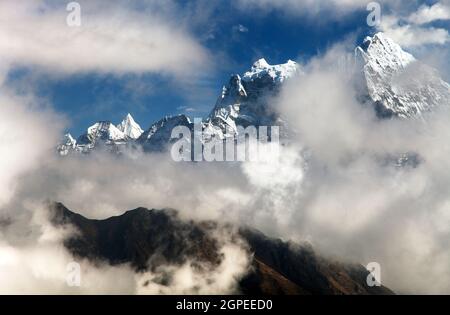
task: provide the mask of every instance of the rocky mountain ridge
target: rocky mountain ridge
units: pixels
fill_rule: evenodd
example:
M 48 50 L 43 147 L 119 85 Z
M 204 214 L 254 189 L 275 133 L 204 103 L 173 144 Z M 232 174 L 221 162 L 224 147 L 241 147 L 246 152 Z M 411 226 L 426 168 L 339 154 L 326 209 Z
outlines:
M 72 225 L 78 232 L 65 240 L 64 245 L 75 257 L 88 259 L 94 262 L 100 260 L 112 265 L 129 264 L 138 272 L 153 271 L 164 265 L 180 266 L 188 261 L 205 273 L 216 272 L 215 268 L 224 258 L 219 251 L 220 243 L 213 232 L 222 229 L 229 229 L 236 243 L 240 240 L 247 249 L 251 260 L 249 268 L 237 281 L 237 287 L 234 292 L 228 293 L 258 295 L 288 294 L 292 295 L 305 294 L 325 295 L 360 294 L 394 294 L 391 290 L 383 286 L 368 286 L 366 280 L 369 273 L 362 265 L 339 262 L 333 259 L 325 258 L 317 254 L 310 245 L 285 242 L 279 239 L 272 239 L 253 229 L 245 227 L 234 228 L 211 221 L 200 222 L 181 220 L 175 210 L 150 210 L 143 208 L 128 211 L 121 215 L 103 220 L 91 220 L 69 210 L 62 203 L 54 203 L 49 206 L 51 222 L 57 226 Z M 170 273 L 161 280 L 160 285 L 170 286 Z
M 366 37 L 362 44 L 355 49 L 355 64 L 361 78 L 357 91 L 362 103 L 367 103 L 372 106 L 380 118 L 420 118 L 422 114 L 439 106 L 450 105 L 450 85 L 439 77 L 437 71 L 417 60 L 392 40 L 382 33 L 378 33 L 371 37 Z M 288 138 L 291 130 L 286 124 L 284 119 L 277 114 L 272 105 L 274 97 L 279 93 L 285 82 L 297 75 L 303 75 L 302 66 L 291 60 L 279 65 L 271 65 L 263 58 L 254 63 L 250 70 L 241 75 L 232 75 L 227 85 L 224 86 L 210 114 L 201 121 L 203 134 L 200 141 L 204 143 L 214 140 L 223 140 L 237 135 L 237 126 L 247 127 L 252 126 L 280 126 L 280 136 L 284 139 Z M 114 152 L 119 152 L 126 147 L 138 147 L 147 152 L 165 151 L 172 142 L 171 131 L 176 126 L 184 126 L 192 130 L 194 123 L 187 115 L 167 116 L 154 123 L 145 131 L 135 122 L 129 113 L 118 126 L 106 121 L 98 122 L 88 128 L 86 132 L 75 140 L 70 134 L 66 135 L 57 149 L 62 156 L 74 152 L 88 153 L 97 148 L 107 148 Z M 193 142 L 193 138 L 186 141 Z

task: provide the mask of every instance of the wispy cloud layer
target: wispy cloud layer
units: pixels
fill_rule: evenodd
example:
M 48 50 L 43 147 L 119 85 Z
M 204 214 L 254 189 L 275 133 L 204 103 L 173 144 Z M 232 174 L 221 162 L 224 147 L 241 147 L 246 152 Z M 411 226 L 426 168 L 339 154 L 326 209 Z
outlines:
M 1 1 L 0 6 L 0 58 L 3 64 L 19 66 L 35 66 L 51 72 L 66 74 L 89 72 L 118 73 L 134 72 L 138 73 L 153 72 L 174 75 L 184 75 L 194 68 L 202 68 L 208 58 L 208 53 L 187 30 L 164 18 L 163 14 L 154 14 L 150 7 L 141 12 L 130 7 L 125 4 L 109 6 L 108 2 L 81 2 L 81 26 L 69 27 L 66 22 L 68 14 L 64 3 L 57 4 L 46 1 Z M 145 6 L 152 6 L 154 2 L 146 2 Z
M 450 36 L 448 30 L 444 28 L 434 27 L 428 24 L 438 20 L 446 20 L 450 19 L 450 2 L 442 1 L 431 6 L 423 5 L 413 12 L 406 16 L 397 14 L 392 14 L 383 16 L 379 29 L 384 32 L 402 46 L 406 48 L 412 48 L 416 49 L 424 45 L 428 45 L 432 44 L 439 45 L 444 45 L 450 41 Z
M 431 6 L 423 5 L 415 12 L 408 17 L 408 21 L 414 24 L 420 24 L 418 25 L 429 23 L 438 20 L 446 20 L 450 19 L 450 3 L 446 3 L 442 2 L 438 2 Z

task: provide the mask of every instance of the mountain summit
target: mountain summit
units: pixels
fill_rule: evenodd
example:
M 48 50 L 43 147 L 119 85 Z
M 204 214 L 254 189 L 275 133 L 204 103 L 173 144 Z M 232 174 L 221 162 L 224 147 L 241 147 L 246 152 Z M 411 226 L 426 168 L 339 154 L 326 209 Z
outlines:
M 269 126 L 282 124 L 270 105 L 271 97 L 275 96 L 279 91 L 283 83 L 298 73 L 300 73 L 299 66 L 296 62 L 289 60 L 285 64 L 275 65 L 269 65 L 265 59 L 260 59 L 253 64 L 252 68 L 241 77 L 236 74 L 232 76 L 227 86 L 224 86 L 222 93 L 219 97 L 214 108 L 208 117 L 205 122 L 207 129 L 207 137 L 217 137 L 222 139 L 227 136 L 233 136 L 237 131 L 237 126 L 246 127 L 250 125 L 259 126 L 264 125 Z
M 243 81 L 250 82 L 255 81 L 264 78 L 271 80 L 274 82 L 281 83 L 293 76 L 298 70 L 298 64 L 292 60 L 288 60 L 285 64 L 276 65 L 272 65 L 268 64 L 266 60 L 263 58 L 255 62 L 252 67 L 250 71 L 246 72 L 243 77 Z
M 365 93 L 369 100 L 374 103 L 378 114 L 382 117 L 388 117 L 395 116 L 405 118 L 414 117 L 441 105 L 450 104 L 450 85 L 441 79 L 436 70 L 415 59 L 412 55 L 404 51 L 399 45 L 382 33 L 378 33 L 372 37 L 366 37 L 362 45 L 356 48 L 356 55 L 358 60 L 363 66 L 362 70 L 365 82 Z
M 121 123 L 115 127 L 125 134 L 128 138 L 133 139 L 138 139 L 144 131 L 142 129 L 139 124 L 136 123 L 132 116 L 128 113 Z
M 396 117 L 401 118 L 416 118 L 438 106 L 450 104 L 450 85 L 440 78 L 437 71 L 417 60 L 409 53 L 403 50 L 399 45 L 382 33 L 378 33 L 371 37 L 366 37 L 361 46 L 355 49 L 357 73 L 362 76 L 358 82 L 357 91 L 361 103 L 371 105 L 380 118 Z M 237 126 L 279 126 L 281 139 L 286 139 L 291 132 L 281 116 L 272 108 L 273 99 L 279 92 L 285 82 L 295 76 L 303 73 L 300 65 L 291 60 L 279 65 L 271 65 L 264 59 L 260 59 L 252 65 L 250 70 L 241 75 L 235 73 L 223 88 L 211 112 L 202 122 L 203 134 L 201 141 L 204 143 L 216 139 L 222 140 L 237 135 Z M 131 143 L 143 148 L 146 152 L 164 151 L 171 142 L 171 129 L 178 125 L 193 129 L 193 123 L 186 115 L 168 116 L 154 123 L 144 132 L 129 113 L 120 124 L 115 126 L 109 122 L 98 122 L 92 126 L 74 142 L 66 137 L 58 147 L 58 151 L 62 156 L 72 152 L 89 152 L 101 144 L 120 152 L 120 148 Z M 189 142 L 193 139 L 185 139 Z

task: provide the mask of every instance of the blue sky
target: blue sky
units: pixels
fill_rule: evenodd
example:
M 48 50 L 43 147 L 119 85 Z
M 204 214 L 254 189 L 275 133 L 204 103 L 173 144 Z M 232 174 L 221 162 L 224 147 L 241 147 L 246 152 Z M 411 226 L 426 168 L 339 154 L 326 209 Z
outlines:
M 320 16 L 292 15 L 280 10 L 274 10 L 264 13 L 257 10 L 240 10 L 229 1 L 220 1 L 207 9 L 204 17 L 183 17 L 193 22 L 188 26 L 189 34 L 201 44 L 212 58 L 212 63 L 205 69 L 191 70 L 191 74 L 180 80 L 169 74 L 153 73 L 127 73 L 115 74 L 91 72 L 86 72 L 65 76 L 48 76 L 44 74 L 38 74 L 27 68 L 15 68 L 9 72 L 9 83 L 18 85 L 22 82 L 33 82 L 34 93 L 46 100 L 59 112 L 69 117 L 68 131 L 77 136 L 97 120 L 109 120 L 118 123 L 129 111 L 145 130 L 150 124 L 166 115 L 184 113 L 192 117 L 204 117 L 212 108 L 223 86 L 232 73 L 242 73 L 249 69 L 254 61 L 262 57 L 272 64 L 282 63 L 289 59 L 304 61 L 351 35 L 356 37 L 357 41 L 374 32 L 366 23 L 367 12 L 364 8 L 355 10 L 339 18 L 320 18 Z M 183 10 L 191 14 L 195 1 L 181 1 L 176 4 Z

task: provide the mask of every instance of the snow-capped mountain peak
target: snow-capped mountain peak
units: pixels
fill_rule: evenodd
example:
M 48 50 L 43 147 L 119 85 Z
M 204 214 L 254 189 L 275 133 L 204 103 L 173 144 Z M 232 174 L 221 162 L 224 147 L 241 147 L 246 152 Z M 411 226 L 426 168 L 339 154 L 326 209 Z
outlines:
M 124 133 L 126 136 L 132 139 L 138 139 L 144 131 L 142 129 L 139 124 L 135 122 L 134 118 L 128 113 L 121 123 L 117 125 L 117 129 Z
M 362 45 L 356 48 L 356 57 L 362 65 L 362 72 L 365 81 L 363 95 L 367 95 L 368 99 L 374 103 L 378 114 L 382 117 L 396 116 L 401 117 L 413 117 L 430 110 L 437 105 L 450 105 L 450 86 L 438 76 L 437 71 L 415 59 L 410 53 L 406 52 L 394 41 L 382 33 L 378 33 L 371 37 L 366 37 Z
M 71 151 L 75 149 L 77 143 L 70 133 L 68 133 L 64 135 L 60 143 L 57 147 L 58 152 L 63 156 L 68 155 Z
M 260 124 L 270 125 L 276 120 L 272 109 L 269 103 L 270 97 L 276 95 L 284 82 L 299 72 L 299 67 L 296 62 L 289 60 L 286 63 L 277 65 L 271 65 L 263 58 L 256 61 L 249 71 L 245 72 L 242 77 L 236 74 L 232 75 L 227 86 L 224 86 L 222 92 L 217 101 L 214 108 L 205 122 L 204 131 L 206 139 L 215 138 L 223 139 L 225 137 L 231 136 L 237 132 L 237 126 L 262 125 Z
M 252 81 L 266 77 L 271 78 L 273 82 L 279 83 L 283 83 L 287 79 L 293 76 L 298 70 L 298 64 L 292 60 L 288 60 L 286 63 L 277 65 L 271 65 L 263 58 L 255 62 L 252 67 L 251 70 L 245 73 L 242 78 L 245 81 Z
M 57 151 L 63 156 L 68 154 L 72 151 L 82 153 L 88 153 L 100 145 L 101 148 L 104 145 L 114 150 L 118 146 L 126 145 L 131 140 L 136 140 L 137 135 L 141 135 L 143 131 L 130 114 L 128 114 L 124 119 L 121 124 L 117 125 L 117 128 L 111 121 L 99 121 L 87 128 L 86 132 L 79 136 L 76 141 L 70 134 L 66 134 L 63 140 L 57 147 Z
M 88 128 L 88 132 L 87 133 L 93 137 L 91 138 L 98 139 L 111 140 L 115 141 L 125 139 L 125 134 L 111 123 L 106 121 L 98 122 Z
M 74 146 L 76 143 L 76 141 L 70 133 L 68 133 L 64 135 L 65 144 L 67 145 Z
M 357 48 L 362 52 L 362 55 L 366 61 L 371 62 L 376 61 L 381 70 L 389 71 L 389 68 L 394 69 L 404 68 L 412 62 L 417 61 L 410 53 L 406 52 L 395 42 L 384 34 L 380 32 L 371 37 L 369 36 L 364 39 L 362 46 Z
M 86 133 L 80 136 L 77 141 L 78 145 L 85 146 L 94 146 L 96 142 L 101 141 L 101 142 L 110 143 L 123 142 L 127 140 L 127 136 L 110 122 L 108 121 L 99 121 L 93 125 L 88 128 Z
M 252 68 L 257 69 L 265 69 L 270 67 L 270 66 L 266 60 L 265 58 L 262 58 L 258 60 L 253 64 Z

